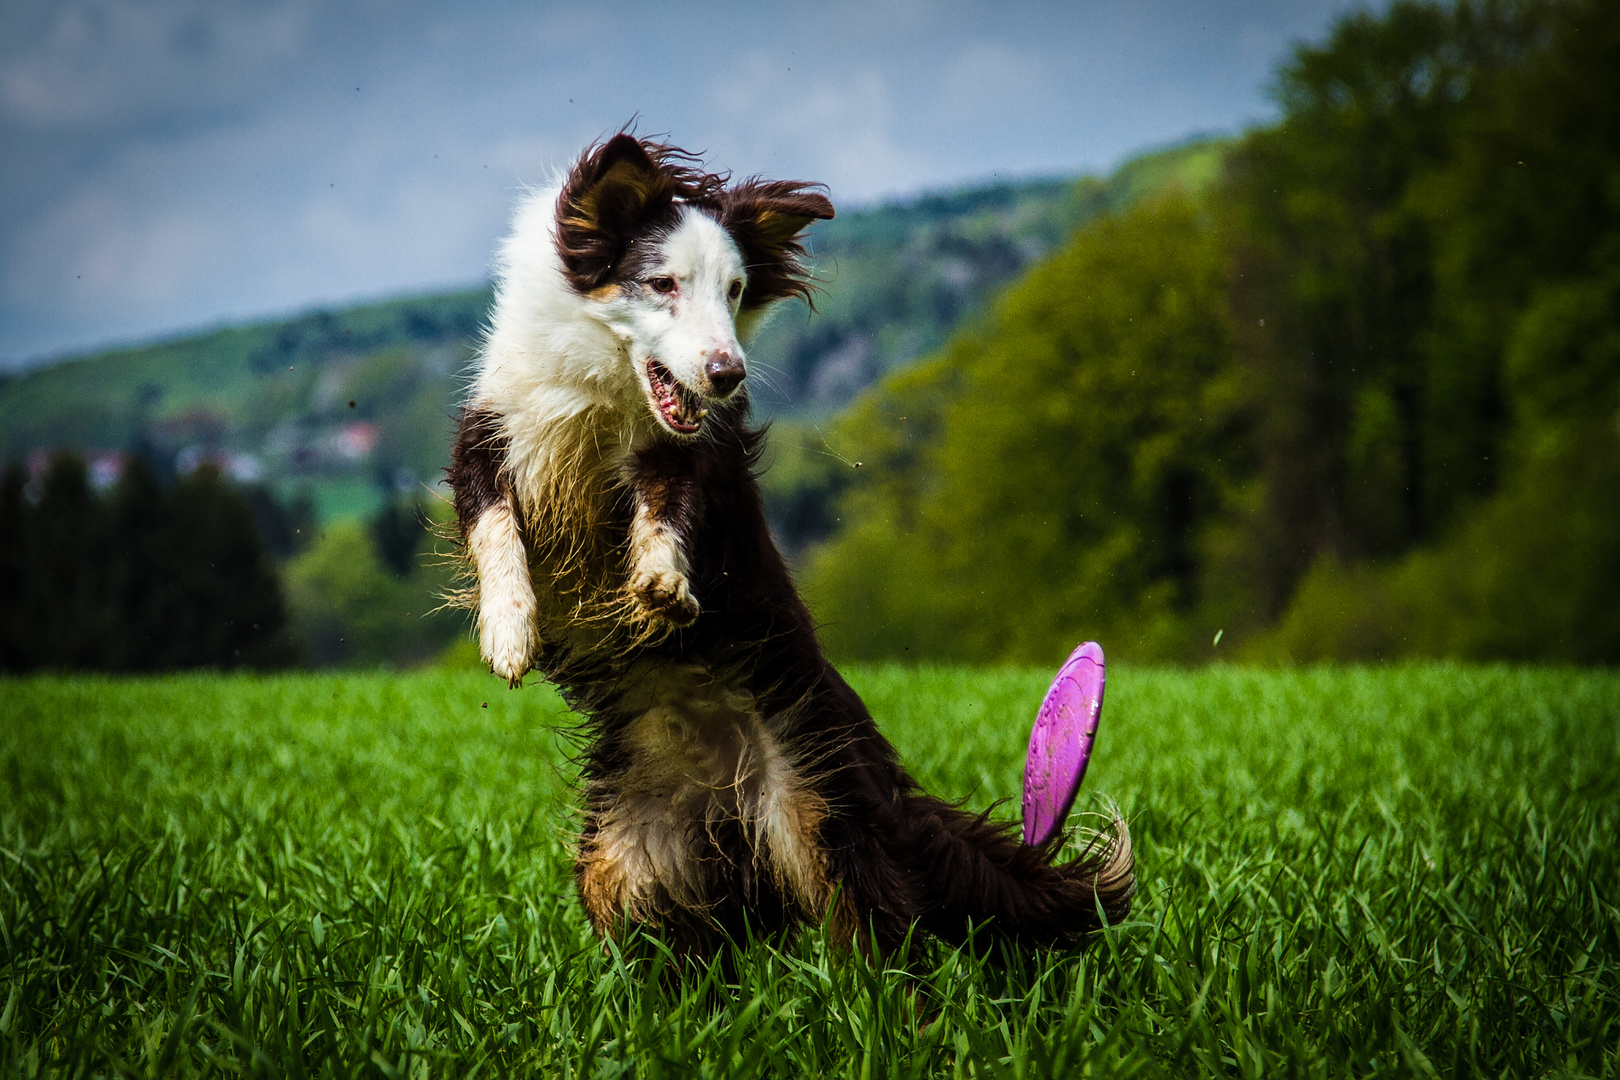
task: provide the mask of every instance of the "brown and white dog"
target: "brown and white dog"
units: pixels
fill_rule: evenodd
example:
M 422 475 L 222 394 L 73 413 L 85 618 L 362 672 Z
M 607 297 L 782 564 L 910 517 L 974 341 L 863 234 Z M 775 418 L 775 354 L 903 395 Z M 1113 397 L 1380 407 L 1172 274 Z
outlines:
M 482 655 L 514 687 L 532 669 L 554 682 L 587 724 L 585 818 L 576 865 L 577 884 L 592 926 L 609 937 L 631 923 L 651 925 L 684 954 L 713 952 L 726 937 L 826 920 L 839 937 L 892 950 L 914 926 L 954 944 L 980 923 L 987 933 L 1040 945 L 1064 945 L 1127 913 L 1134 888 L 1131 842 L 1120 819 L 1076 861 L 1054 864 L 1058 844 L 1028 848 L 1006 827 L 921 793 L 857 696 L 822 655 L 812 620 L 768 531 L 756 477 L 763 432 L 749 425 L 744 340 L 776 302 L 809 293 L 802 231 L 835 212 L 816 184 L 749 180 L 731 184 L 679 149 L 620 134 L 587 150 L 560 185 L 526 197 L 503 248 L 493 316 L 465 404 L 449 473 L 466 553 L 476 577 L 474 606 Z

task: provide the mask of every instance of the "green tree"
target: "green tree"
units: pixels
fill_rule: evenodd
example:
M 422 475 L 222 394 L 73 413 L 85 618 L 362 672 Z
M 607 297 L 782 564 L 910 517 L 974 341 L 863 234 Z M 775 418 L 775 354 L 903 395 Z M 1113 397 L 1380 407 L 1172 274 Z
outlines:
M 388 529 L 352 521 L 327 525 L 311 548 L 287 566 L 289 597 L 296 633 L 312 663 L 324 666 L 406 666 L 436 657 L 466 627 L 463 612 L 440 609 L 451 584 L 452 569 L 444 559 L 431 554 L 431 534 L 413 519 L 408 556 L 401 558 L 401 538 Z M 386 561 L 378 543 L 379 532 L 385 534 L 395 566 Z M 409 573 L 396 573 L 399 563 L 410 566 Z
M 28 547 L 32 534 L 32 510 L 25 493 L 27 478 L 20 464 L 10 463 L 0 473 L 0 595 L 8 599 L 0 607 L 0 670 L 19 670 L 29 665 L 31 634 L 28 619 L 34 605 Z
M 1477 104 L 1486 74 L 1515 53 L 1529 32 L 1525 9 L 1506 5 L 1441 7 L 1402 0 L 1382 13 L 1347 16 L 1321 46 L 1302 46 L 1279 73 L 1275 93 L 1285 112 L 1282 123 L 1249 135 L 1233 155 L 1223 200 L 1231 254 L 1229 303 L 1258 423 L 1254 435 L 1265 495 L 1249 526 L 1250 571 L 1266 614 L 1280 614 L 1305 568 L 1322 554 L 1341 561 L 1394 556 L 1434 538 L 1467 505 L 1495 487 L 1495 449 L 1503 431 L 1498 365 L 1491 356 L 1442 356 L 1433 347 L 1435 223 L 1414 205 L 1413 190 L 1453 155 L 1458 126 Z
M 1574 2 L 1518 9 L 1533 34 L 1520 34 L 1502 62 L 1478 67 L 1469 109 L 1457 118 L 1447 160 L 1413 182 L 1409 202 L 1433 237 L 1433 319 L 1421 342 L 1429 376 L 1433 486 L 1463 507 L 1434 546 L 1381 565 L 1345 565 L 1326 559 L 1310 573 L 1277 632 L 1255 646 L 1255 655 L 1303 659 L 1414 654 L 1613 661 L 1620 658 L 1620 10 L 1611 4 Z M 1489 469 L 1497 494 L 1468 504 L 1466 475 Z
M 806 584 L 835 649 L 861 656 L 916 654 L 978 660 L 1050 660 L 1080 637 L 1107 634 L 1137 656 L 1181 656 L 1196 650 L 1188 619 L 1200 602 L 1206 526 L 1230 496 L 1240 465 L 1227 329 L 1221 303 L 1221 248 L 1206 216 L 1186 198 L 1170 197 L 1090 227 L 1003 297 L 988 321 L 957 339 L 938 360 L 886 383 L 838 427 L 834 441 L 846 458 L 862 461 L 861 481 L 841 504 L 847 529 L 813 558 Z
M 428 534 L 428 523 L 425 509 L 417 500 L 396 498 L 385 505 L 370 521 L 368 529 L 374 547 L 384 566 L 397 578 L 408 578 L 418 569 L 424 541 Z
M 29 507 L 19 469 L 8 470 L 0 491 L 0 575 L 8 580 L 4 668 L 134 671 L 278 666 L 292 661 L 277 572 L 255 529 L 248 503 L 212 469 L 204 469 L 165 489 L 139 460 L 130 462 L 113 494 L 101 498 L 90 488 L 81 458 L 58 454 L 47 467 L 37 507 Z
M 23 539 L 27 586 L 18 602 L 28 645 L 26 667 L 92 669 L 105 666 L 108 645 L 116 630 L 116 614 L 106 601 L 108 553 L 106 511 L 89 486 L 83 458 L 64 452 L 51 457 L 43 478 L 39 503 L 33 510 L 31 535 Z
M 137 670 L 166 670 L 197 667 L 274 667 L 290 662 L 294 654 L 284 631 L 286 618 L 278 573 L 256 528 L 250 505 L 214 468 L 205 466 L 161 492 L 140 467 L 129 468 L 115 500 L 117 555 L 112 566 L 122 586 L 122 627 L 119 639 L 128 651 L 117 666 Z
M 993 313 L 924 365 L 891 378 L 828 430 L 847 468 L 793 466 L 834 497 L 836 536 L 811 558 L 805 583 L 834 648 L 853 655 L 1052 660 L 1079 636 L 1099 636 L 1130 656 L 1197 657 L 1217 627 L 1245 656 L 1300 659 L 1440 655 L 1616 661 L 1620 646 L 1620 6 L 1584 0 L 1404 3 L 1342 19 L 1324 43 L 1300 47 L 1277 77 L 1281 122 L 1249 134 L 1230 154 L 1224 179 L 1200 203 L 1174 200 L 1093 223 L 1008 291 Z

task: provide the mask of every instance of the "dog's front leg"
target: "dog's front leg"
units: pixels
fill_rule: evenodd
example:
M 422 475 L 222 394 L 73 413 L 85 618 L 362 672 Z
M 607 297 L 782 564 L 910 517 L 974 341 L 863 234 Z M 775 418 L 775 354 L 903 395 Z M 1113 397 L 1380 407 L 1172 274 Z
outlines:
M 536 601 L 520 526 L 510 496 L 491 505 L 476 520 L 467 535 L 478 578 L 477 621 L 481 654 L 493 673 L 506 679 L 511 686 L 518 686 L 532 663 L 536 609 Z
M 448 477 L 452 487 L 462 535 L 473 561 L 478 587 L 477 624 L 481 654 L 494 673 L 516 687 L 532 664 L 537 608 L 519 510 L 509 482 L 504 475 L 505 447 L 493 413 L 470 407 L 463 412 Z
M 689 585 L 690 566 L 686 545 L 697 511 L 696 483 L 689 456 L 681 448 L 661 447 L 640 452 L 631 464 L 630 479 L 635 505 L 631 526 L 628 582 L 630 593 L 645 616 L 679 626 L 690 625 L 697 617 L 701 608 Z

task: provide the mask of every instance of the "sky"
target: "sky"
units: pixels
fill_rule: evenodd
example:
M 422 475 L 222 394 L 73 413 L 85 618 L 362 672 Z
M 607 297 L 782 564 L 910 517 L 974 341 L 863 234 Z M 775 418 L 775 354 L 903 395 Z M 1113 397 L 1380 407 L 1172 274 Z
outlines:
M 156 339 L 212 325 L 483 282 L 514 199 L 626 122 L 703 154 L 713 169 L 824 182 L 842 208 L 997 178 L 1106 172 L 1136 152 L 1201 134 L 1238 132 L 1275 115 L 1266 87 L 1293 43 L 1321 39 L 1336 18 L 1360 5 L 1338 0 L 1080 0 L 1067 3 L 923 3 L 912 0 L 834 0 L 828 3 L 432 3 L 415 0 L 0 0 L 0 371 L 100 346 Z

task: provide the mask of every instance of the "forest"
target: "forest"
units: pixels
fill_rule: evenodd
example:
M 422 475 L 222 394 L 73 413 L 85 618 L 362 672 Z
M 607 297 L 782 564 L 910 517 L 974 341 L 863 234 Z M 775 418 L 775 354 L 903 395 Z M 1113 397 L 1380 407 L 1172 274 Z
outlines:
M 1055 662 L 1070 642 L 1093 636 L 1129 659 L 1194 662 L 1220 657 L 1275 662 L 1424 656 L 1613 663 L 1620 655 L 1620 6 L 1593 2 L 1404 4 L 1344 18 L 1325 42 L 1300 47 L 1275 77 L 1279 122 L 1248 133 L 1227 154 L 1220 179 L 1199 194 L 1172 193 L 1087 225 L 932 358 L 885 379 L 825 430 L 831 465 L 821 472 L 835 531 L 809 554 L 804 584 L 834 652 L 853 657 Z

